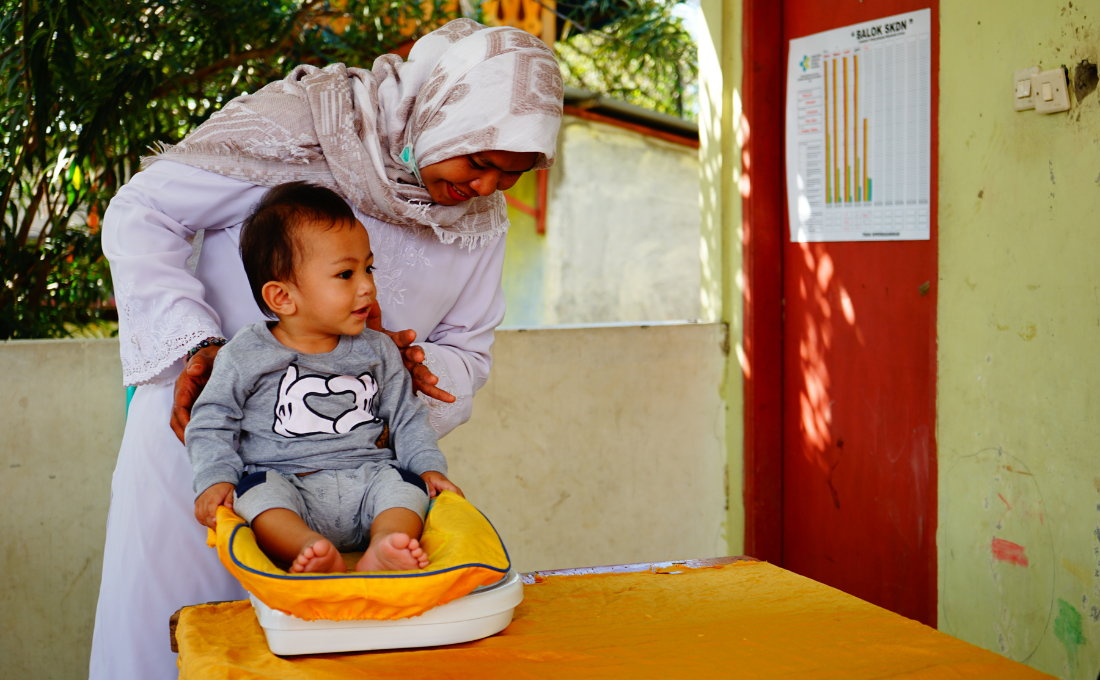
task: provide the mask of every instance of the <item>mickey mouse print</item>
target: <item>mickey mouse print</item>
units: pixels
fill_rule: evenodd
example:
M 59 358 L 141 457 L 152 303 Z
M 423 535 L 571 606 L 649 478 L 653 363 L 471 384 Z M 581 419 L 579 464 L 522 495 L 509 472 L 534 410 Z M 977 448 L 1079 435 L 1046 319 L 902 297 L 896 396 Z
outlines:
M 278 396 L 274 411 L 273 431 L 283 437 L 292 438 L 318 434 L 346 434 L 361 425 L 382 421 L 377 415 L 378 384 L 369 372 L 356 377 L 341 375 L 302 375 L 299 366 L 291 364 L 280 382 Z M 336 405 L 343 410 L 330 417 L 324 413 L 323 404 Z M 346 407 L 349 393 L 353 401 L 351 408 Z

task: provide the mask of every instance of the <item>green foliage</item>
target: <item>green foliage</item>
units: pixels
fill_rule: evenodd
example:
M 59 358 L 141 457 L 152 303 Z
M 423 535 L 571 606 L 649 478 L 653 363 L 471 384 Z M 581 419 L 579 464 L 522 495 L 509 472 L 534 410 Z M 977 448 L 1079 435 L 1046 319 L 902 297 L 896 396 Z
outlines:
M 376 57 L 433 28 L 448 17 L 444 1 L 372 0 L 0 0 L 0 299 L 0 338 L 62 337 L 81 327 L 112 319 L 110 272 L 103 258 L 97 228 L 108 201 L 158 142 L 175 143 L 234 97 L 282 77 L 297 63 L 370 65 Z M 681 20 L 672 14 L 675 0 L 558 0 L 563 35 L 557 47 L 568 83 L 661 111 L 690 117 L 697 66 L 695 47 Z
M 684 0 L 559 0 L 556 11 L 567 19 L 555 46 L 566 83 L 657 111 L 693 120 L 696 116 L 698 61 L 695 42 L 674 10 Z
M 2 297 L 4 306 L 0 310 L 0 337 L 57 337 L 70 334 L 71 330 L 95 324 L 106 317 L 105 301 L 109 295 L 109 273 L 97 236 L 80 229 L 67 229 L 55 237 L 44 237 L 41 243 L 16 247 L 15 239 L 6 238 L 0 245 L 0 259 L 6 271 L 44 273 L 32 279 L 31 289 L 15 289 L 15 295 Z M 25 322 L 23 318 L 33 299 L 34 323 Z
M 341 62 L 369 67 L 374 58 L 429 30 L 445 15 L 434 3 L 409 3 L 402 0 L 363 0 L 296 2 L 289 0 L 0 0 L 0 208 L 0 338 L 62 337 L 74 327 L 110 317 L 110 279 L 96 228 L 109 199 L 137 169 L 141 158 L 158 142 L 176 143 L 230 99 L 282 77 L 296 64 Z

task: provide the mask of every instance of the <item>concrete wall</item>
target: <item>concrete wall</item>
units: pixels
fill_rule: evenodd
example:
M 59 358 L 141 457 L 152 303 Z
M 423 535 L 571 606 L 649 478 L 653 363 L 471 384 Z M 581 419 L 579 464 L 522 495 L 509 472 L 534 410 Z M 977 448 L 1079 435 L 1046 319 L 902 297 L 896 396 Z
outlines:
M 9 679 L 86 678 L 95 605 L 98 594 L 111 478 L 125 419 L 125 399 L 117 341 L 112 340 L 0 341 L 0 470 L 0 557 L 4 576 L 0 581 L 0 676 Z
M 1100 2 L 945 0 L 941 4 L 940 209 L 939 369 L 938 388 L 940 629 L 1063 678 L 1095 680 L 1100 664 L 1100 424 L 1093 401 L 1100 393 L 1100 232 L 1097 228 L 1100 116 L 1097 91 L 1082 92 L 1069 112 L 1045 116 L 1013 111 L 1011 82 L 1015 69 L 1068 67 L 1071 81 L 1083 61 L 1099 62 Z
M 452 477 L 496 525 L 520 570 L 561 568 L 728 554 L 724 529 L 726 494 L 724 482 L 725 452 L 722 445 L 723 407 L 719 392 L 722 362 L 719 324 L 682 325 L 499 332 L 490 382 L 476 395 L 473 420 L 440 442 L 450 464 Z
M 700 319 L 700 252 L 699 163 L 697 150 L 616 127 L 565 116 L 561 129 L 557 162 L 550 172 L 546 235 L 536 235 L 532 218 L 512 208 L 509 213 L 513 223 L 508 236 L 504 283 L 508 309 L 503 325 L 528 327 L 561 324 L 688 320 Z M 530 205 L 535 205 L 535 176 L 530 172 L 508 193 Z
M 442 441 L 455 479 L 500 530 L 518 568 L 528 570 L 726 554 L 722 430 L 720 325 L 683 325 L 498 332 L 492 378 L 477 396 L 473 420 Z M 125 400 L 116 340 L 94 341 L 19 341 L 0 344 L 0 535 L 5 578 L 0 583 L 0 676 L 7 680 L 85 677 L 100 573 L 111 476 L 123 428 Z

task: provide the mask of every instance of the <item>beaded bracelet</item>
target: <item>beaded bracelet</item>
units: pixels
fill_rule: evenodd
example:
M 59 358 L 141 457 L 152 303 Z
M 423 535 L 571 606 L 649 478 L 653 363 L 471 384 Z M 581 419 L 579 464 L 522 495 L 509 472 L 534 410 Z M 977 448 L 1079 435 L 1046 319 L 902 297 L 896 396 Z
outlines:
M 187 354 L 185 361 L 188 361 L 201 350 L 207 347 L 214 346 L 224 346 L 228 341 L 223 337 L 208 337 L 190 349 Z

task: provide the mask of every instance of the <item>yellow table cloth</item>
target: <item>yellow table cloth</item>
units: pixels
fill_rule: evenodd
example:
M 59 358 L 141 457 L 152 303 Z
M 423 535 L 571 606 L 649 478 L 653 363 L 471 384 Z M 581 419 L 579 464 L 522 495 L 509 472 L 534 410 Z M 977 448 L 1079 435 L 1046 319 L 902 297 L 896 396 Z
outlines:
M 821 584 L 766 563 L 738 562 L 724 566 L 694 569 L 675 567 L 637 573 L 549 576 L 525 586 L 523 603 L 517 608 L 512 624 L 499 635 L 475 642 L 438 648 L 281 658 L 271 655 L 250 604 L 245 601 L 184 608 L 176 630 L 182 680 L 265 678 L 284 680 L 346 680 L 350 678 L 569 678 L 752 678 L 879 679 L 1050 678 L 1042 673 Z

